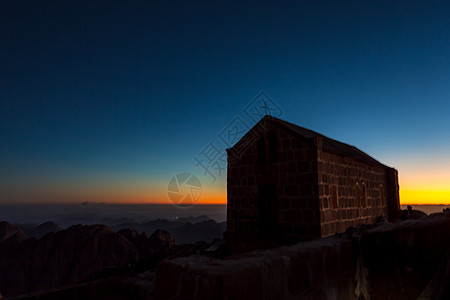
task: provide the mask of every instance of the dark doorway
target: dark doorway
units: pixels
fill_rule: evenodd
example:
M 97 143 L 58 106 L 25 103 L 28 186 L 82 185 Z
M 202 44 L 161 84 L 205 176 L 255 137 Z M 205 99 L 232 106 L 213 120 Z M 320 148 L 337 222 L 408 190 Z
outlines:
M 264 138 L 260 138 L 258 141 L 258 158 L 259 164 L 264 165 L 265 165 L 266 161 L 266 145 L 265 140 Z
M 258 212 L 260 235 L 265 236 L 273 236 L 276 234 L 277 222 L 276 192 L 275 184 L 265 184 L 259 185 L 258 198 Z

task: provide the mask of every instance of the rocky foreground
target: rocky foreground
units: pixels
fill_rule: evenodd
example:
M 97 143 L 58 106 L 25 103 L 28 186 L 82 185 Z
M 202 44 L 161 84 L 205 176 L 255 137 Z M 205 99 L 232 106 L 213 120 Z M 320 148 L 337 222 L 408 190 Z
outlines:
M 160 260 L 170 255 L 192 251 L 195 245 L 177 245 L 173 237 L 169 232 L 157 229 L 149 236 L 144 232 L 140 233 L 133 229 L 120 229 L 116 231 L 105 225 L 74 225 L 64 230 L 54 223 L 47 222 L 38 226 L 24 225 L 18 226 L 5 222 L 0 222 L 0 297 L 13 297 L 40 292 L 44 295 L 51 290 L 85 282 L 94 282 L 99 278 L 108 278 L 118 273 L 130 275 L 137 268 L 145 269 L 154 268 Z M 207 231 L 205 223 L 200 227 Z M 178 229 L 177 234 L 181 231 L 187 229 Z M 189 229 L 194 225 L 188 224 Z M 192 231 L 186 233 L 192 235 Z
M 389 223 L 380 219 L 379 223 L 371 225 L 360 225 L 356 228 L 348 228 L 345 233 L 339 233 L 329 237 L 265 250 L 257 250 L 231 256 L 226 259 L 219 259 L 200 254 L 163 261 L 157 266 L 155 284 L 155 299 L 288 299 L 378 299 L 382 300 L 437 299 L 450 299 L 450 211 L 428 215 L 408 209 L 397 222 Z
M 409 209 L 402 212 L 402 219 L 390 224 L 383 220 L 373 225 L 362 225 L 357 228 L 349 228 L 346 233 L 323 239 L 297 243 L 267 250 L 259 250 L 230 256 L 230 249 L 224 240 L 217 239 L 210 243 L 202 242 L 187 244 L 176 244 L 172 235 L 160 229 L 149 236 L 134 229 L 113 229 L 103 225 L 84 226 L 76 225 L 63 230 L 50 221 L 39 226 L 17 226 L 4 222 L 0 222 L 0 291 L 4 297 L 19 299 L 189 299 L 222 297 L 237 299 L 325 298 L 351 299 L 365 298 L 379 299 L 438 299 L 443 296 L 446 300 L 450 294 L 450 264 L 449 255 L 450 211 L 429 215 Z M 149 230 L 157 223 L 163 225 L 164 221 L 159 220 L 155 223 L 138 225 Z M 202 222 L 201 228 L 207 228 L 206 223 Z M 217 222 L 212 228 L 216 230 Z

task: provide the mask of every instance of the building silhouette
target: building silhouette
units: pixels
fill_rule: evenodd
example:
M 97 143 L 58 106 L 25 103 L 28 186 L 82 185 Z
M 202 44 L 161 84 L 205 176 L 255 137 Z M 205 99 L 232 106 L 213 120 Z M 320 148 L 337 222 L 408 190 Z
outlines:
M 398 174 L 396 170 L 382 164 L 357 148 L 329 138 L 315 132 L 270 116 L 265 116 L 231 148 L 227 149 L 228 161 L 227 186 L 227 238 L 230 243 L 260 240 L 289 239 L 298 239 L 303 240 L 333 235 L 337 232 L 344 232 L 347 228 L 361 224 L 373 224 L 380 215 L 387 219 L 394 219 L 398 217 L 399 211 Z

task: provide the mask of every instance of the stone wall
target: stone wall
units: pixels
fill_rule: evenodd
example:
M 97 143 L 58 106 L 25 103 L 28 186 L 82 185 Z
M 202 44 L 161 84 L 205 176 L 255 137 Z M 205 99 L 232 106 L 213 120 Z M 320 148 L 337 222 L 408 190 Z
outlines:
M 322 150 L 322 138 L 318 136 L 313 138 L 304 138 L 270 122 L 262 120 L 238 142 L 237 146 L 228 150 L 228 162 L 227 187 L 228 191 L 227 222 L 227 239 L 232 243 L 236 241 L 249 241 L 272 236 L 297 239 L 308 239 L 328 236 L 338 232 L 344 232 L 348 227 L 374 223 L 377 217 L 382 216 L 394 219 L 399 215 L 397 171 L 373 160 L 373 163 L 339 155 Z M 267 207 L 262 207 L 273 200 Z
M 373 224 L 378 216 L 382 216 L 387 217 L 387 194 L 386 167 L 381 165 L 371 165 L 352 159 L 321 151 L 320 147 L 318 147 L 318 173 L 321 228 L 321 236 L 324 237 L 335 234 L 337 232 L 344 232 L 347 228 L 352 226 L 356 227 L 359 224 Z
M 396 169 L 387 167 L 386 170 L 386 181 L 387 181 L 386 185 L 387 199 L 388 213 L 388 217 L 390 221 L 394 221 L 400 217 L 400 208 L 399 195 L 398 172 Z
M 327 239 L 301 243 L 293 246 L 251 253 L 221 260 L 202 256 L 193 256 L 160 262 L 156 271 L 156 299 L 230 299 L 235 300 L 246 299 L 357 299 L 354 295 L 354 278 L 351 240 L 331 238 Z
M 450 299 L 450 251 L 450 214 L 444 214 L 440 213 L 419 219 L 387 224 L 369 231 L 368 233 L 362 235 L 359 241 L 363 262 L 368 271 L 367 278 L 369 285 L 370 299 L 375 300 L 396 299 Z
M 387 223 L 364 232 L 358 232 L 330 237 L 264 251 L 257 251 L 221 259 L 198 255 L 161 262 L 156 268 L 155 290 L 155 299 L 230 299 L 234 300 L 265 299 L 407 299 L 449 299 L 450 291 L 450 214 L 441 213 L 417 220 L 410 220 L 394 223 Z
M 260 128 L 255 128 L 244 137 L 241 143 L 250 145 L 237 155 L 232 149 L 228 151 L 227 195 L 228 199 L 227 222 L 227 237 L 231 242 L 247 240 L 267 234 L 261 230 L 258 201 L 260 192 L 260 185 L 273 185 L 275 192 L 275 202 L 271 209 L 275 215 L 275 219 L 273 231 L 274 235 L 294 235 L 305 238 L 310 238 L 320 236 L 318 191 L 317 178 L 317 152 L 314 145 L 310 140 L 297 138 L 282 129 L 274 126 L 269 122 L 263 122 Z M 261 162 L 261 148 L 264 144 L 264 158 Z M 273 137 L 276 137 L 276 147 L 272 147 Z M 274 148 L 276 148 L 276 158 L 272 157 Z

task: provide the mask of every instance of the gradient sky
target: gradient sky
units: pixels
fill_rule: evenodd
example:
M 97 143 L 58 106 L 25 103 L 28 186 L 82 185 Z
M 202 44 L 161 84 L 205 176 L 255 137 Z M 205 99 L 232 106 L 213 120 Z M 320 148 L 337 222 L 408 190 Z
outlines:
M 226 175 L 222 173 L 213 181 L 194 160 L 211 141 L 223 154 L 226 147 L 219 135 L 237 117 L 250 125 L 254 123 L 245 113 L 245 109 L 262 90 L 281 108 L 283 119 L 355 146 L 399 171 L 402 203 L 450 203 L 450 4 L 445 1 L 223 1 L 76 1 L 27 1 L 3 0 L 0 6 L 0 203 L 93 201 L 140 203 L 152 202 L 169 203 L 166 193 L 168 183 L 173 176 L 182 172 L 192 173 L 200 179 L 204 191 L 198 203 L 226 202 Z

